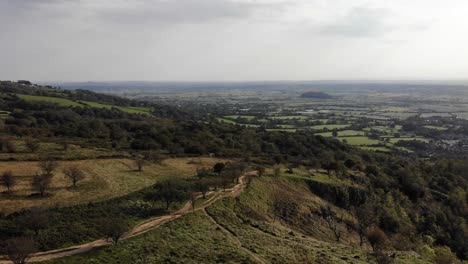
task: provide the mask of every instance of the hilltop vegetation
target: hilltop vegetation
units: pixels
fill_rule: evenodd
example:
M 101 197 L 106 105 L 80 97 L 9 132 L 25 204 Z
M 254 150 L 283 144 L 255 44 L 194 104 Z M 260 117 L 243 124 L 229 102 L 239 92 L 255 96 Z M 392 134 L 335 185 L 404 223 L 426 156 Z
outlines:
M 259 259 L 274 263 L 300 262 L 341 263 L 357 263 L 391 261 L 387 256 L 396 251 L 395 263 L 425 263 L 445 254 L 449 260 L 467 258 L 467 214 L 468 164 L 462 159 L 419 159 L 410 155 L 390 155 L 365 151 L 353 146 L 378 148 L 381 141 L 396 147 L 406 147 L 405 143 L 425 142 L 424 138 L 414 137 L 371 138 L 374 133 L 409 133 L 414 129 L 408 122 L 402 126 L 384 127 L 376 124 L 367 131 L 355 124 L 314 124 L 304 115 L 266 116 L 262 117 L 285 127 L 268 129 L 263 126 L 241 126 L 236 122 L 262 122 L 260 117 L 248 115 L 222 115 L 233 124 L 220 123 L 208 112 L 201 117 L 175 108 L 82 91 L 71 91 L 22 83 L 1 82 L 0 110 L 4 113 L 0 136 L 0 170 L 2 189 L 0 205 L 0 252 L 6 253 L 10 239 L 26 237 L 37 242 L 37 250 L 50 250 L 107 237 L 113 238 L 118 245 L 84 255 L 56 261 L 69 263 L 98 262 L 181 262 L 253 262 Z M 150 218 L 172 213 L 188 201 L 195 203 L 197 195 L 231 187 L 243 172 L 255 170 L 264 175 L 253 179 L 241 197 L 224 199 L 206 208 L 207 214 L 199 212 L 181 217 L 143 236 L 117 243 L 118 235 L 102 227 L 113 226 L 120 235 L 131 227 Z M 331 128 L 320 127 L 323 131 L 291 128 L 285 122 L 308 122 L 310 126 L 336 126 Z M 75 186 L 71 186 L 70 178 L 75 167 L 85 177 Z M 183 246 L 183 242 L 190 244 L 194 249 Z M 441 133 L 432 127 L 424 129 Z

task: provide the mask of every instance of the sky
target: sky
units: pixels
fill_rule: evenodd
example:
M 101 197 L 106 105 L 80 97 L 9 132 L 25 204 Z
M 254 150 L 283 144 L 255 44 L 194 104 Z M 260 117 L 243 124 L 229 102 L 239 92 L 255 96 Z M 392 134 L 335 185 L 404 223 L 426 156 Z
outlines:
M 0 80 L 26 79 L 34 81 L 114 81 L 122 80 L 173 81 L 250 81 L 273 80 L 468 80 L 468 1 L 463 0 L 208 0 L 0 0 Z

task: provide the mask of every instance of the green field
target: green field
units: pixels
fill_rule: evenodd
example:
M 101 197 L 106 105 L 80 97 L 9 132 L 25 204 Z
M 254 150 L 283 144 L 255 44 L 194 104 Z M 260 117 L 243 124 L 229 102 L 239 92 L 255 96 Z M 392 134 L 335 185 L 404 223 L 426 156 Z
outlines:
M 125 107 L 99 103 L 88 101 L 78 101 L 81 103 L 85 105 L 90 107 L 101 108 L 110 109 L 115 108 L 121 110 L 121 111 L 133 114 L 150 114 L 150 108 L 142 107 Z
M 363 131 L 351 130 L 345 130 L 341 131 L 337 131 L 338 135 L 338 137 L 342 137 L 357 136 L 364 136 L 364 132 Z M 326 137 L 332 137 L 333 132 L 323 132 L 321 133 L 317 133 L 314 135 L 320 135 Z
M 275 119 L 283 120 L 292 119 L 296 119 L 305 120 L 309 118 L 308 116 L 299 115 L 295 115 L 293 116 L 271 116 L 268 118 Z
M 389 149 L 385 147 L 374 147 L 362 146 L 358 148 L 369 151 L 384 152 L 390 152 L 390 149 Z
M 255 117 L 256 116 L 247 115 L 243 116 L 245 115 L 227 115 L 229 116 L 225 116 L 223 117 L 227 119 L 231 119 L 235 120 L 239 118 L 246 119 L 248 121 L 252 121 Z
M 145 107 L 125 107 L 99 103 L 88 101 L 74 101 L 69 99 L 53 97 L 31 95 L 17 94 L 18 97 L 24 100 L 29 101 L 38 101 L 54 103 L 66 107 L 86 107 L 105 108 L 107 109 L 116 108 L 124 112 L 135 114 L 150 114 L 150 109 Z
M 321 125 L 311 126 L 308 128 L 315 130 L 321 130 L 326 129 L 330 130 L 337 129 L 343 129 L 350 126 L 349 124 L 328 124 L 324 125 Z
M 400 141 L 408 141 L 415 140 L 419 141 L 428 142 L 429 140 L 425 138 L 419 137 L 402 137 L 398 138 L 390 138 L 390 141 L 388 141 L 392 144 L 394 144 Z
M 26 101 L 37 101 L 48 102 L 57 104 L 61 106 L 70 107 L 83 107 L 83 104 L 67 99 L 54 97 L 38 96 L 31 95 L 17 94 L 18 97 Z
M 363 146 L 375 145 L 381 143 L 379 140 L 371 139 L 367 138 L 369 137 L 361 136 L 357 136 L 355 137 L 349 137 L 339 138 L 341 142 L 346 141 L 348 144 L 352 145 Z
M 369 131 L 374 130 L 378 131 L 382 133 L 393 134 L 393 133 L 397 133 L 401 130 L 402 126 L 401 125 L 397 125 L 393 128 L 388 126 L 373 126 L 366 128 L 364 128 L 365 131 Z
M 428 126 L 423 126 L 426 128 L 435 130 L 444 131 L 448 129 L 449 128 L 438 126 L 434 126 L 426 125 Z

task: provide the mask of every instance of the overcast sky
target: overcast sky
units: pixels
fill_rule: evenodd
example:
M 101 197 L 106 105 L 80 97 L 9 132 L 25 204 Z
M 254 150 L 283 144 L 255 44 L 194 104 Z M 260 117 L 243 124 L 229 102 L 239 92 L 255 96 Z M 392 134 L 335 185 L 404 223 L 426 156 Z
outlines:
M 36 81 L 163 80 L 183 81 L 310 80 L 440 79 L 468 79 L 468 0 L 220 0 L 0 0 L 0 79 L 6 80 L 27 79 Z

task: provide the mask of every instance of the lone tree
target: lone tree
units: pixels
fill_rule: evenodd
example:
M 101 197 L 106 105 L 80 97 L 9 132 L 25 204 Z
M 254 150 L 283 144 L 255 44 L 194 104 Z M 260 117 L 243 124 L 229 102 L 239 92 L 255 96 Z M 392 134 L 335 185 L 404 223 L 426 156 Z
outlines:
M 325 220 L 328 226 L 333 233 L 337 242 L 339 242 L 341 238 L 344 233 L 344 231 L 341 224 L 343 223 L 343 215 L 339 216 L 332 210 L 330 206 L 323 206 L 322 208 L 321 206 L 319 213 L 321 217 Z
M 58 168 L 58 162 L 53 159 L 49 158 L 48 158 L 39 162 L 39 167 L 41 170 L 42 174 L 53 176 L 54 171 Z
M 16 184 L 17 183 L 15 178 L 13 175 L 12 171 L 7 171 L 3 173 L 0 179 L 0 183 L 7 188 L 8 192 L 10 192 L 10 191 Z
M 129 228 L 129 226 L 128 222 L 119 217 L 114 217 L 116 218 L 105 218 L 100 221 L 100 230 L 107 240 L 113 243 L 113 244 L 117 244 L 118 242 Z
M 85 178 L 85 174 L 84 173 L 81 169 L 76 166 L 72 166 L 68 167 L 63 170 L 64 175 L 72 182 L 72 186 L 75 187 L 76 187 L 78 181 L 80 181 L 84 179 Z
M 18 237 L 16 238 L 12 238 L 6 241 L 5 250 L 6 253 L 12 262 L 16 264 L 22 264 L 26 263 L 27 258 L 32 254 L 37 251 L 37 245 L 31 238 L 25 237 Z
M 328 172 L 326 173 L 330 176 L 331 175 L 331 171 L 335 171 L 337 170 L 339 166 L 337 162 L 331 162 L 323 164 L 322 163 L 322 168 Z
M 35 152 L 39 150 L 40 146 L 38 142 L 37 141 L 29 140 L 27 141 L 26 142 L 26 146 L 31 152 Z
M 207 198 L 206 197 L 206 194 L 209 190 L 209 185 L 208 180 L 204 179 L 199 179 L 195 184 L 195 189 L 203 194 L 203 199 Z
M 187 187 L 186 183 L 182 182 L 181 180 L 175 179 L 170 179 L 159 183 L 155 185 L 155 192 L 151 196 L 152 199 L 157 200 L 163 200 L 166 204 L 166 210 L 168 210 L 171 204 L 175 202 L 181 202 L 187 200 L 188 196 L 187 191 Z
M 224 163 L 219 162 L 217 163 L 213 166 L 213 171 L 218 174 L 219 177 L 221 175 L 221 173 L 226 166 Z
M 31 183 L 32 189 L 37 191 L 39 193 L 42 198 L 46 192 L 46 190 L 50 187 L 52 180 L 52 174 L 44 174 L 36 173 L 36 175 L 32 177 Z
M 358 235 L 360 239 L 360 246 L 362 247 L 366 240 L 366 235 L 368 230 L 371 226 L 375 224 L 376 220 L 375 213 L 375 207 L 373 203 L 369 201 L 355 208 L 352 208 L 351 212 L 354 217 L 358 222 L 352 226 Z

